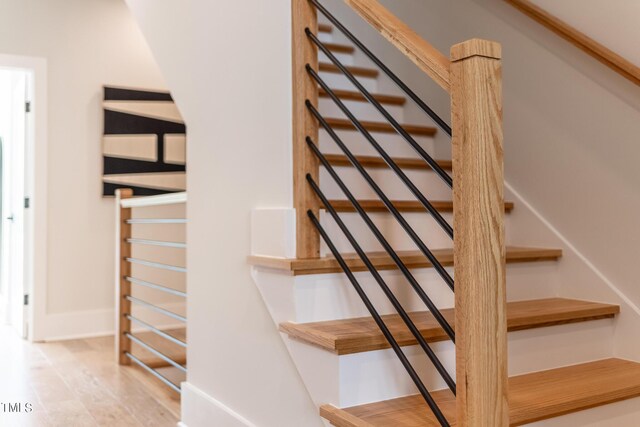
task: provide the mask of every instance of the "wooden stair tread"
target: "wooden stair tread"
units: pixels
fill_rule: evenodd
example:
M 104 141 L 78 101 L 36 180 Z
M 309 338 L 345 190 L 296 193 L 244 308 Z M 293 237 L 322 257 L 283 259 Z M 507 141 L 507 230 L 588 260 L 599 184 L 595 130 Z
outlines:
M 509 379 L 509 394 L 510 426 L 518 426 L 640 396 L 640 363 L 612 358 L 549 370 L 516 376 Z M 333 405 L 323 405 L 320 409 L 321 416 L 330 421 L 333 425 L 341 427 L 422 427 L 439 425 L 420 395 L 415 395 L 338 410 Z M 455 425 L 455 398 L 449 390 L 440 390 L 432 394 L 451 425 Z
M 372 94 L 377 101 L 382 104 L 402 106 L 406 104 L 406 98 L 401 96 L 378 94 Z M 350 100 L 364 102 L 368 102 L 362 93 L 355 91 L 346 90 L 340 89 L 331 89 L 340 99 L 345 100 Z M 319 88 L 319 97 L 330 97 L 327 93 L 323 88 Z
M 378 77 L 379 71 L 375 69 L 368 68 L 355 66 L 346 66 L 347 70 L 355 76 L 374 78 Z M 342 74 L 338 67 L 331 63 L 319 62 L 319 71 L 324 72 L 337 73 Z
M 356 318 L 306 323 L 285 322 L 280 325 L 280 330 L 288 334 L 290 338 L 297 339 L 340 355 L 350 354 L 391 348 L 382 333 L 371 317 Z M 614 317 L 620 310 L 618 305 L 560 298 L 550 298 L 535 300 L 508 302 L 507 307 L 508 331 L 516 331 Z M 429 342 L 443 341 L 449 339 L 431 313 L 427 311 L 410 313 L 410 316 L 425 339 Z M 383 315 L 383 320 L 401 346 L 417 345 L 417 342 L 398 314 Z M 454 325 L 454 309 L 441 309 L 442 314 L 453 327 Z
M 427 212 L 421 202 L 408 200 L 391 200 L 392 204 L 401 212 Z M 389 212 L 382 201 L 371 199 L 366 199 L 364 200 L 358 200 L 361 206 L 368 212 Z M 355 212 L 355 209 L 349 200 L 330 200 L 331 204 L 337 212 Z M 434 208 L 441 212 L 453 212 L 453 201 L 444 201 L 430 200 L 430 201 Z M 509 213 L 514 208 L 514 204 L 511 202 L 505 202 L 505 212 Z
M 257 255 L 248 257 L 248 262 L 252 265 L 279 270 L 295 275 L 324 274 L 343 272 L 335 259 L 330 256 L 310 259 L 285 258 Z M 556 249 L 517 247 L 507 247 L 506 256 L 507 263 L 550 261 L 556 260 L 562 256 L 562 250 Z M 407 268 L 432 268 L 431 264 L 420 251 L 397 251 Z M 386 252 L 370 252 L 366 253 L 375 267 L 379 270 L 393 270 L 398 268 Z M 433 253 L 444 266 L 453 266 L 453 248 L 446 249 L 433 249 Z M 357 254 L 345 253 L 343 256 L 348 266 L 354 271 L 363 271 L 367 270 Z
M 396 133 L 396 131 L 389 123 L 370 121 L 359 121 L 369 132 L 388 133 Z M 415 125 L 409 125 L 403 124 L 402 126 L 406 132 L 415 136 L 434 136 L 438 130 L 434 127 Z M 357 130 L 350 120 L 338 118 L 326 118 L 327 123 L 335 130 Z
M 321 32 L 328 33 L 332 33 L 333 31 L 333 26 L 332 26 L 328 24 L 318 24 L 318 31 Z
M 394 162 L 400 167 L 404 169 L 420 169 L 431 170 L 430 166 L 422 159 L 418 158 L 393 158 Z M 389 168 L 383 158 L 375 156 L 355 156 L 364 168 Z M 349 167 L 353 167 L 346 155 L 334 154 L 323 154 L 332 166 Z M 452 170 L 452 161 L 448 160 L 436 160 L 437 164 L 442 168 L 446 170 Z
M 355 48 L 352 46 L 336 43 L 325 42 L 324 45 L 328 49 L 333 52 L 340 53 L 347 53 L 349 54 L 354 52 Z

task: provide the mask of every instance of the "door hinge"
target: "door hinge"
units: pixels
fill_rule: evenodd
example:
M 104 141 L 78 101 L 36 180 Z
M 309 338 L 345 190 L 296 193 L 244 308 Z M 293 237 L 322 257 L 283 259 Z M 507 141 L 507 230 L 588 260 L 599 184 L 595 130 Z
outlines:
M 26 209 L 30 207 L 30 199 L 29 197 L 25 197 L 24 200 L 24 208 Z
M 28 101 L 26 102 L 25 103 L 25 112 L 27 113 L 31 112 L 31 103 L 32 102 Z
M 23 305 L 25 305 L 25 306 L 29 305 L 29 294 L 24 294 L 23 299 Z

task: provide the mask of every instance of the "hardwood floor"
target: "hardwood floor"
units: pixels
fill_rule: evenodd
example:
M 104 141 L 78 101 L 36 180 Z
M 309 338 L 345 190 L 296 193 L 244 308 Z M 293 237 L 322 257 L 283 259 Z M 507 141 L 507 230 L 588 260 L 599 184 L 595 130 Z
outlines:
M 105 426 L 175 426 L 180 416 L 180 396 L 137 366 L 120 366 L 115 363 L 113 337 L 108 337 L 33 344 L 19 339 L 10 328 L 0 327 L 0 426 L 62 426 L 66 427 Z M 33 409 L 30 413 L 9 413 L 6 404 L 30 403 Z M 179 382 L 184 380 L 175 368 L 164 368 L 162 372 L 173 381 Z

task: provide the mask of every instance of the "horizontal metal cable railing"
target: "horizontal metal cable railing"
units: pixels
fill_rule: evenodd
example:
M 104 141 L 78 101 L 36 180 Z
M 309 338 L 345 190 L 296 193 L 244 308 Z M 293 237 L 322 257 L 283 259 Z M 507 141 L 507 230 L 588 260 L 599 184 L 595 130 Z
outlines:
M 187 272 L 186 268 L 167 264 L 158 262 L 151 261 L 135 258 L 130 257 L 126 257 L 125 260 L 130 263 L 137 264 L 160 269 L 178 272 L 185 273 Z
M 161 368 L 175 369 L 184 374 L 187 370 L 186 364 L 178 361 L 164 350 L 166 342 L 184 352 L 187 346 L 186 342 L 134 314 L 134 307 L 140 307 L 148 313 L 154 313 L 183 323 L 186 329 L 187 318 L 143 297 L 138 291 L 145 289 L 174 297 L 183 302 L 188 294 L 184 291 L 144 279 L 139 276 L 154 270 L 187 273 L 187 268 L 170 264 L 132 256 L 132 246 L 152 247 L 156 250 L 186 250 L 186 243 L 152 238 L 143 238 L 133 237 L 132 226 L 138 224 L 150 225 L 153 230 L 149 229 L 155 237 L 158 227 L 168 224 L 186 224 L 186 218 L 132 218 L 132 208 L 154 207 L 186 202 L 186 194 L 176 193 L 169 195 L 133 198 L 131 190 L 118 190 L 119 214 L 119 244 L 117 261 L 119 281 L 119 314 L 118 318 L 120 335 L 116 339 L 120 364 L 128 364 L 132 362 L 138 365 L 175 391 L 180 393 L 182 388 L 162 372 Z M 158 359 L 158 363 L 147 362 L 139 355 L 133 354 L 132 344 Z M 144 266 L 145 270 L 133 274 L 133 265 Z M 133 333 L 132 325 L 139 327 L 139 332 Z M 161 340 L 150 340 L 155 336 Z
M 186 323 L 187 319 L 186 317 L 177 314 L 163 308 L 150 303 L 135 297 L 128 295 L 124 297 L 128 300 L 128 301 L 156 312 L 180 321 Z
M 158 372 L 158 370 L 151 367 L 140 359 L 129 352 L 124 352 L 125 357 L 131 360 L 137 364 L 145 370 L 161 381 L 166 385 L 178 393 L 181 393 L 181 387 L 175 384 L 165 376 Z
M 140 218 L 138 219 L 133 219 L 127 220 L 126 224 L 186 224 L 188 220 L 179 218 Z
M 125 317 L 129 320 L 133 321 L 133 322 L 138 324 L 148 330 L 182 347 L 185 348 L 187 347 L 187 343 L 177 338 L 170 335 L 163 331 L 156 328 L 150 324 L 134 317 L 126 313 Z
M 170 247 L 182 249 L 186 249 L 186 243 L 174 242 L 162 241 L 147 239 L 139 239 L 129 238 L 126 242 L 133 244 L 146 245 L 155 246 Z
M 156 284 L 146 281 L 127 276 L 125 279 L 133 284 L 143 286 L 177 296 L 186 297 L 186 292 L 179 291 L 168 287 Z

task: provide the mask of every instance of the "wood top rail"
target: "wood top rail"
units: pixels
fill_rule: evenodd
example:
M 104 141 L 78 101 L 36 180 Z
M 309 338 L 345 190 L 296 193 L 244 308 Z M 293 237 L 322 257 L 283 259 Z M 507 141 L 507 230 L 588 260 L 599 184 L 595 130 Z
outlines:
M 171 193 L 153 196 L 138 197 L 132 198 L 121 199 L 120 203 L 123 208 L 131 208 L 155 206 L 178 204 L 187 202 L 187 192 L 179 192 L 177 193 Z
M 448 58 L 421 37 L 376 0 L 345 0 L 362 18 L 375 28 L 388 40 L 445 90 L 450 91 L 450 78 L 449 74 L 450 62 Z
M 597 60 L 637 85 L 640 85 L 640 68 L 627 60 L 618 54 L 607 48 L 565 22 L 552 15 L 548 12 L 527 0 L 504 0 L 509 4 L 585 52 Z

